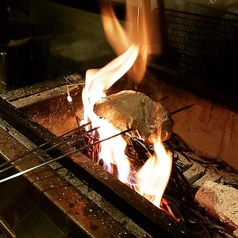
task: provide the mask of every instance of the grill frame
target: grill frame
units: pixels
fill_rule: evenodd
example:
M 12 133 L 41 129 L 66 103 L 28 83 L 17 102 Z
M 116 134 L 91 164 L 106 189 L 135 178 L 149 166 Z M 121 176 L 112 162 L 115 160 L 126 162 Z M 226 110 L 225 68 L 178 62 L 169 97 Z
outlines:
M 146 199 L 122 183 L 112 175 L 98 167 L 89 159 L 80 153 L 80 155 L 74 156 L 60 160 L 59 163 L 64 167 L 69 170 L 81 181 L 86 181 L 88 187 L 94 190 L 98 193 L 114 206 L 122 212 L 129 218 L 147 232 L 154 237 L 159 237 L 163 236 L 170 237 L 184 237 L 191 232 L 188 228 L 185 233 L 183 224 L 178 223 L 171 217 L 156 207 Z M 20 111 L 5 100 L 1 98 L 0 101 L 0 113 L 1 117 L 22 134 L 36 145 L 39 145 L 53 138 L 53 134 L 46 129 L 23 114 Z M 40 193 L 40 198 L 36 201 L 46 200 L 41 197 L 47 195 L 43 191 L 49 189 L 49 184 L 46 180 L 39 184 L 36 183 L 36 178 L 33 172 L 33 178 L 29 175 L 25 176 L 31 180 L 37 188 L 34 188 L 34 193 L 38 190 L 42 191 L 44 194 Z M 70 232 L 75 231 L 79 228 L 85 232 L 85 227 L 78 227 L 77 220 L 71 218 L 70 225 Z M 57 150 L 52 152 L 54 156 L 66 152 Z M 52 203 L 52 201 L 49 201 L 46 204 Z M 63 208 L 56 207 L 60 210 Z M 124 230 L 122 225 L 122 230 Z
M 88 196 L 88 191 L 93 191 L 109 204 L 113 207 L 114 211 L 120 211 L 139 228 L 153 237 L 159 237 L 163 236 L 170 237 L 199 237 L 196 230 L 192 224 L 187 224 L 186 219 L 178 223 L 171 217 L 156 207 L 146 199 L 118 180 L 113 176 L 96 165 L 89 159 L 79 152 L 79 154 L 60 160 L 60 166 L 71 173 L 84 187 L 84 191 L 79 190 L 79 196 L 82 194 Z M 62 107 L 69 115 L 70 107 L 65 107 L 64 104 L 69 104 L 66 99 L 66 87 L 65 82 L 60 80 L 60 82 L 48 85 L 44 83 L 40 86 L 31 87 L 17 90 L 3 96 L 0 101 L 0 116 L 10 123 L 17 132 L 22 134 L 28 140 L 32 138 L 32 142 L 36 145 L 40 145 L 46 141 L 51 141 L 54 136 L 50 130 L 46 129 L 45 125 L 33 119 L 27 112 L 32 111 L 34 116 L 35 112 L 32 108 L 38 108 L 40 113 L 45 111 L 43 106 L 53 102 L 53 107 L 57 112 L 59 108 L 54 104 L 55 100 L 60 103 L 60 108 Z M 54 213 L 57 214 L 55 222 L 58 224 L 57 220 L 60 214 L 64 217 L 64 221 L 69 219 L 72 223 L 69 227 L 69 232 L 77 234 L 77 230 L 87 237 L 98 237 L 91 235 L 90 230 L 89 231 L 84 227 L 84 223 L 77 224 L 78 220 L 73 217 L 68 217 L 68 208 L 73 205 L 64 201 L 63 206 L 54 203 L 54 199 L 50 199 L 47 195 L 48 190 L 51 190 L 48 180 L 43 179 L 42 183 L 37 181 L 41 176 L 36 177 L 33 172 L 33 182 L 27 174 L 26 179 L 31 181 L 29 186 L 34 186 L 34 193 L 41 199 L 36 199 L 37 203 L 41 204 L 41 200 L 47 199 L 46 204 L 51 204 L 54 208 L 59 210 Z M 67 153 L 68 147 L 53 151 L 48 155 L 53 157 Z M 75 185 L 71 179 L 63 177 L 66 186 L 70 187 Z M 176 191 L 180 191 L 181 184 L 172 182 L 172 186 Z M 4 127 L 5 134 L 9 133 L 9 126 Z M 123 233 L 125 223 L 119 221 Z M 74 95 L 79 96 L 79 94 L 70 94 L 76 102 Z M 53 170 L 56 179 L 62 174 L 56 174 Z M 209 222 L 205 218 L 204 222 L 206 227 Z M 50 218 L 54 219 L 54 214 L 49 214 Z M 181 191 L 182 196 L 188 191 Z M 116 234 L 113 230 L 108 234 Z M 183 210 L 189 202 L 183 205 Z M 5 149 L 9 154 L 10 149 Z M 63 224 L 65 228 L 68 222 Z M 128 232 L 127 235 L 134 235 Z M 61 119 L 57 121 L 61 124 Z M 42 178 L 44 178 L 44 173 L 42 173 Z M 173 181 L 173 175 L 170 181 Z M 64 209 L 65 203 L 67 209 Z M 157 95 L 156 91 L 152 92 Z M 19 139 L 18 143 L 23 140 Z M 52 98 L 54 100 L 47 101 Z M 70 127 L 68 130 L 74 129 Z M 40 195 L 36 194 L 40 191 Z M 69 216 L 73 214 L 69 212 Z M 59 224 L 62 228 L 62 223 Z M 109 213 L 109 220 L 111 214 Z M 45 90 L 39 90 L 40 88 Z

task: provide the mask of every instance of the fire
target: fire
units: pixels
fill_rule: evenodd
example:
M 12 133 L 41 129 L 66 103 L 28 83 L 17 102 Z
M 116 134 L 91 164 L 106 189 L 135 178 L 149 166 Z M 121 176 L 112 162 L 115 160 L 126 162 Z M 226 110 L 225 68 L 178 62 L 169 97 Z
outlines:
M 144 76 L 146 65 L 146 61 L 148 54 L 145 46 L 148 45 L 148 24 L 146 20 L 145 14 L 134 14 L 127 3 L 127 18 L 128 22 L 135 22 L 136 27 L 126 26 L 123 28 L 120 23 L 116 18 L 113 9 L 107 0 L 102 7 L 102 20 L 106 36 L 114 49 L 118 56 L 104 67 L 100 69 L 91 69 L 86 72 L 86 77 L 85 86 L 83 90 L 82 96 L 84 108 L 84 123 L 91 121 L 93 127 L 99 127 L 98 132 L 101 139 L 107 138 L 119 132 L 107 121 L 98 117 L 93 110 L 95 103 L 107 95 L 104 93 L 119 79 L 128 72 L 132 74 L 135 81 L 140 82 Z M 159 132 L 157 137 L 153 137 L 153 141 L 154 152 L 142 167 L 135 176 L 136 181 L 134 186 L 137 192 L 148 199 L 157 206 L 160 207 L 162 197 L 170 176 L 172 163 L 172 155 L 166 151 L 161 141 Z M 107 171 L 112 173 L 112 165 L 116 166 L 117 170 L 118 179 L 124 183 L 130 184 L 130 177 L 132 167 L 129 159 L 124 153 L 127 143 L 122 136 L 119 136 L 101 143 L 101 148 L 99 156 L 105 162 Z
M 151 201 L 156 206 L 160 207 L 161 200 L 165 189 L 167 185 L 171 171 L 172 163 L 172 157 L 170 152 L 166 151 L 159 137 L 157 139 L 153 138 L 154 155 L 151 155 L 139 172 L 137 176 L 138 180 L 138 193 L 139 193 Z

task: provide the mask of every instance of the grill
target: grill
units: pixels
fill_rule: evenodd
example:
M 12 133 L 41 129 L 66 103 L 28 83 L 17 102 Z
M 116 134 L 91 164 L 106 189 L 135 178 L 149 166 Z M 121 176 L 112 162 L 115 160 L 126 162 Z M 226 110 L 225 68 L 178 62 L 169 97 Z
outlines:
M 84 73 L 77 73 L 14 90 L 1 94 L 0 103 L 0 187 L 1 191 L 0 220 L 0 237 L 30 237 L 34 234 L 40 237 L 89 237 L 215 237 L 235 237 L 237 226 L 229 223 L 228 218 L 219 219 L 194 201 L 194 196 L 207 180 L 226 186 L 237 189 L 238 176 L 237 169 L 237 134 L 236 130 L 237 118 L 237 100 L 232 89 L 232 83 L 224 84 L 223 77 L 230 76 L 234 73 L 233 65 L 236 61 L 237 19 L 235 14 L 221 13 L 223 18 L 163 9 L 163 13 L 165 44 L 163 57 L 158 60 L 152 56 L 148 63 L 148 70 L 142 84 L 135 86 L 137 91 L 142 92 L 155 101 L 161 102 L 169 111 L 175 122 L 173 136 L 163 143 L 173 156 L 173 166 L 171 176 L 163 197 L 161 210 L 134 190 L 132 186 L 124 184 L 98 164 L 94 163 L 88 151 L 94 147 L 86 143 L 84 135 L 90 133 L 85 125 L 79 126 L 83 114 L 82 99 L 82 90 L 84 82 Z M 126 75 L 110 89 L 110 93 L 135 88 Z M 153 17 L 157 20 L 162 10 L 155 9 Z M 198 10 L 199 5 L 187 4 L 188 9 Z M 227 45 L 229 49 L 225 58 L 220 54 Z M 69 87 L 73 102 L 66 101 Z M 120 17 L 124 17 L 124 7 L 119 9 Z M 235 207 L 236 203 L 228 204 L 229 207 Z M 85 4 L 86 11 L 91 7 Z M 69 63 L 74 69 L 73 60 Z M 97 7 L 92 11 L 98 13 Z M 62 60 L 62 55 L 56 60 Z M 49 45 L 47 40 L 47 50 Z
M 41 169 L 26 176 L 30 183 L 35 187 L 31 193 L 35 199 L 36 190 L 39 189 L 37 197 L 34 202 L 39 202 L 44 204 L 44 209 L 50 208 L 50 213 L 52 213 L 52 209 L 57 211 L 53 216 L 57 219 L 56 213 L 60 213 L 60 216 L 67 216 L 69 220 L 65 224 L 61 224 L 65 218 L 58 220 L 60 227 L 67 228 L 67 237 L 82 235 L 92 237 L 119 237 L 124 234 L 125 237 L 133 237 L 131 233 L 121 224 L 116 221 L 101 208 L 93 203 L 95 199 L 102 203 L 103 207 L 108 206 L 106 202 L 98 196 L 102 196 L 121 210 L 127 213 L 143 227 L 147 227 L 154 236 L 168 234 L 172 237 L 179 234 L 171 229 L 171 234 L 168 233 L 172 227 L 180 226 L 169 217 L 151 204 L 146 200 L 139 196 L 132 190 L 126 187 L 109 174 L 100 169 L 90 160 L 80 153 L 75 158 L 62 160 L 59 165 L 54 165 L 61 175 L 60 169 L 63 165 L 66 175 L 62 177 L 49 169 Z M 30 140 L 38 145 L 42 144 L 45 139 L 52 139 L 52 134 L 29 118 L 24 116 L 19 111 L 4 100 L 2 100 L 2 117 L 7 119 L 8 122 L 27 136 Z M 17 144 L 15 152 L 8 153 L 9 149 L 3 150 L 4 157 L 10 158 L 13 153 L 19 154 L 19 149 Z M 89 193 L 89 189 L 94 189 L 96 198 L 94 196 L 92 201 L 81 193 Z M 169 221 L 165 223 L 166 227 L 161 227 L 159 220 L 165 220 Z M 13 142 L 9 141 L 9 134 L 6 139 L 13 145 L 16 143 L 12 137 Z M 85 207 L 83 211 L 78 211 L 78 206 Z M 30 161 L 30 167 L 34 165 L 34 161 Z M 73 180 L 74 188 L 69 185 Z M 11 131 L 11 126 L 7 124 L 7 128 Z M 116 211 L 114 207 L 112 213 Z M 59 151 L 54 152 L 58 155 Z M 2 126 L 6 128 L 6 124 Z M 143 203 L 142 207 L 139 203 Z M 65 151 L 60 153 L 66 153 Z
M 213 235 L 221 235 L 215 225 L 201 211 L 200 218 L 193 210 L 196 206 L 190 199 L 194 190 L 190 191 L 188 183 L 193 185 L 205 175 L 204 171 L 186 176 L 187 180 L 183 178 L 179 180 L 173 181 L 176 177 L 172 176 L 166 193 L 168 197 L 177 193 L 172 204 L 175 214 L 182 215 L 177 209 L 182 208 L 186 204 L 177 206 L 177 202 L 184 200 L 190 203 L 191 215 L 183 214 L 185 221 L 178 222 L 168 214 L 156 207 L 146 199 L 108 173 L 81 152 L 70 154 L 72 144 L 65 143 L 44 153 L 37 150 L 36 157 L 31 155 L 27 162 L 17 166 L 17 171 L 8 171 L 9 175 L 32 167 L 63 155 L 61 159 L 29 172 L 18 178 L 2 183 L 2 188 L 9 187 L 7 191 L 15 191 L 14 187 L 21 183 L 21 191 L 27 199 L 31 198 L 31 202 L 35 206 L 57 226 L 61 235 L 63 234 L 67 237 L 155 237 L 200 237 L 201 232 L 198 227 L 204 232 Z M 64 80 L 59 80 L 56 85 L 51 83 L 29 88 L 21 89 L 5 94 L 1 100 L 1 140 L 3 144 L 1 151 L 3 158 L 10 160 L 29 151 L 36 152 L 36 146 L 40 146 L 40 150 L 46 144 L 56 140 L 54 135 L 59 135 L 78 127 L 73 108 L 81 109 L 81 87 L 72 90 L 72 96 L 75 103 L 74 108 L 66 99 L 66 86 Z M 178 153 L 188 154 L 191 162 L 192 158 L 204 158 L 197 157 L 182 142 L 179 138 L 174 137 L 167 143 L 173 151 L 176 164 L 174 168 L 174 174 L 178 173 L 178 167 L 182 173 L 189 174 L 188 168 L 192 166 L 180 159 Z M 3 209 L 4 227 L 12 227 L 7 234 L 16 234 L 15 227 L 20 226 L 22 217 L 14 220 L 12 214 L 17 213 L 17 216 L 23 215 L 19 212 L 19 207 L 24 206 L 16 201 L 15 207 L 11 204 L 7 206 L 7 210 Z M 221 167 L 229 170 L 229 166 L 218 162 L 217 168 Z M 202 223 L 202 229 L 199 223 L 201 218 L 206 219 Z M 9 216 L 9 208 L 14 210 Z M 189 222 L 187 216 L 194 220 Z M 56 121 L 59 127 L 54 126 Z M 226 228 L 220 227 L 221 231 Z M 177 195 L 179 190 L 181 194 Z

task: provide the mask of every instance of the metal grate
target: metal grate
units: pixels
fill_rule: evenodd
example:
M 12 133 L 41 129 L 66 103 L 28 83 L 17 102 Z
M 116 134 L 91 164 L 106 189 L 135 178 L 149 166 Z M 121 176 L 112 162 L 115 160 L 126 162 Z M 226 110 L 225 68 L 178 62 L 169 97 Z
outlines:
M 165 44 L 164 67 L 174 70 L 184 77 L 195 78 L 205 80 L 211 82 L 216 82 L 221 85 L 223 84 L 223 77 L 230 75 L 234 72 L 236 63 L 238 58 L 238 48 L 237 44 L 238 36 L 238 15 L 232 14 L 232 19 L 214 17 L 172 10 L 164 10 L 165 36 L 166 34 Z

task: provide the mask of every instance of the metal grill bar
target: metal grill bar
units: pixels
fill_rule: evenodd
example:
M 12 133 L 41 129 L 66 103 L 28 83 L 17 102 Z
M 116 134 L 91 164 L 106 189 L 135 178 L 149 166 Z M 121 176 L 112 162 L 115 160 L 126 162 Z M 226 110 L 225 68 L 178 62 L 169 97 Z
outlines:
M 222 84 L 222 77 L 226 74 L 232 75 L 230 71 L 235 70 L 234 65 L 236 61 L 237 51 L 236 42 L 237 44 L 238 28 L 238 15 L 231 20 L 224 17 L 222 18 L 184 12 L 165 9 L 164 11 L 165 33 L 166 37 L 165 42 L 165 55 L 164 66 L 177 72 L 181 75 L 190 78 L 194 78 L 204 80 L 208 82 L 212 82 L 216 80 L 216 84 Z

